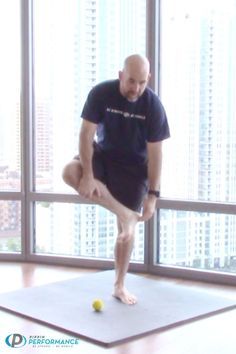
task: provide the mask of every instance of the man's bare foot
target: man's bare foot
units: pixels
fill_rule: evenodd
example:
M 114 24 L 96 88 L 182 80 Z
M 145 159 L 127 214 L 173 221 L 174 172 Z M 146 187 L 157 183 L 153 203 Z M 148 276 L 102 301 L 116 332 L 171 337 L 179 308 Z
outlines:
M 121 288 L 115 287 L 113 294 L 114 298 L 115 297 L 125 304 L 130 305 L 136 304 L 137 302 L 137 298 L 135 296 L 128 292 L 128 290 L 124 288 Z

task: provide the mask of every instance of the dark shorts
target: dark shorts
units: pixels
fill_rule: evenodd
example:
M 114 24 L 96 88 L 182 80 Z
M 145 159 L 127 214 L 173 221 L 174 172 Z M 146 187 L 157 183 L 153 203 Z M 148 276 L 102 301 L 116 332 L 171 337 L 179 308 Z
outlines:
M 130 166 L 120 164 L 107 158 L 97 145 L 94 145 L 93 164 L 93 169 L 94 177 L 99 180 L 106 185 L 108 189 L 115 199 L 127 207 L 135 211 L 140 211 L 144 197 L 147 192 L 147 164 L 132 165 Z M 79 156 L 75 156 L 74 159 L 79 159 Z

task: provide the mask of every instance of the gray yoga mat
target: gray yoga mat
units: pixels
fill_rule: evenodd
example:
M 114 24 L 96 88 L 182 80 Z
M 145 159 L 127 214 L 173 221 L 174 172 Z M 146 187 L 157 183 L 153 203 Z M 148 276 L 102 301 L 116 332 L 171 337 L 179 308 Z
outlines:
M 111 296 L 111 292 L 114 279 L 114 271 L 103 271 L 74 279 L 52 283 L 47 285 L 23 289 L 8 293 L 0 294 L 0 308 L 30 319 L 79 338 L 88 340 L 100 345 L 109 347 L 145 335 L 163 330 L 227 310 L 236 308 L 236 301 L 212 294 L 206 290 L 200 290 L 196 288 L 164 281 L 149 279 L 142 276 L 130 274 L 127 275 L 127 287 L 138 296 L 138 304 L 130 306 L 125 305 Z M 95 312 L 91 304 L 95 298 L 101 298 L 106 306 L 102 312 Z

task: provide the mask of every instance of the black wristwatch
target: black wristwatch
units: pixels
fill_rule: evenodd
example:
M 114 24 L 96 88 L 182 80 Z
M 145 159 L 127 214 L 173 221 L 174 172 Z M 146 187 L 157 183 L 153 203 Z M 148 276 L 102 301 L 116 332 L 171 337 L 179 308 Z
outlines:
M 157 199 L 158 198 L 160 197 L 160 191 L 158 190 L 150 190 L 149 189 L 148 194 L 155 195 Z

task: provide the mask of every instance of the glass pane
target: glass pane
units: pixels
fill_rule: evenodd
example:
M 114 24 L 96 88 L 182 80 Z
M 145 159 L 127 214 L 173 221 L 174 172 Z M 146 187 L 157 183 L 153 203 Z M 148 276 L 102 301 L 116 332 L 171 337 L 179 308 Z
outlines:
M 171 132 L 171 138 L 165 144 L 164 161 L 162 183 L 162 195 L 171 198 L 198 199 L 203 200 L 236 202 L 236 196 L 236 89 L 236 0 L 215 1 L 211 0 L 200 2 L 193 0 L 181 0 L 177 2 L 173 0 L 166 0 L 162 2 L 161 41 L 161 97 L 168 114 Z
M 113 259 L 114 251 L 114 245 L 117 234 L 116 220 L 113 214 L 103 208 L 94 205 L 84 204 L 50 203 L 46 202 L 37 202 L 35 209 L 36 226 L 35 245 L 35 252 L 38 254 L 53 254 L 78 257 L 90 257 L 108 259 Z M 144 223 L 139 223 L 136 230 L 135 246 L 132 256 L 132 260 L 138 262 L 143 262 L 144 258 Z
M 0 108 L 0 191 L 20 191 L 21 160 L 20 137 L 20 70 L 21 66 L 20 57 L 20 0 L 12 0 L 10 1 L 0 1 L 0 45 L 1 49 L 0 62 L 0 95 L 1 99 Z
M 21 248 L 21 204 L 19 201 L 5 200 L 6 201 L 0 200 L 0 252 L 7 253 L 16 252 L 20 252 Z
M 159 252 L 160 256 L 159 263 L 169 265 L 219 271 L 230 272 L 236 272 L 236 216 L 220 214 L 170 210 L 160 210 L 160 237 Z
M 125 56 L 134 52 L 145 54 L 146 44 L 146 0 L 99 0 L 95 1 L 87 0 L 34 0 L 34 44 L 35 104 L 35 159 L 36 191 L 72 192 L 70 188 L 62 181 L 61 174 L 63 166 L 78 152 L 78 136 L 81 110 L 88 93 L 94 84 L 103 80 L 117 78 Z

